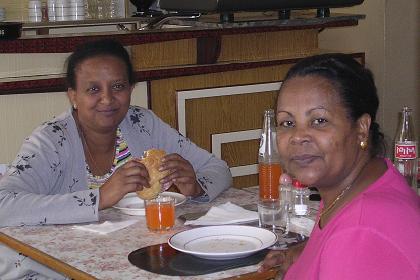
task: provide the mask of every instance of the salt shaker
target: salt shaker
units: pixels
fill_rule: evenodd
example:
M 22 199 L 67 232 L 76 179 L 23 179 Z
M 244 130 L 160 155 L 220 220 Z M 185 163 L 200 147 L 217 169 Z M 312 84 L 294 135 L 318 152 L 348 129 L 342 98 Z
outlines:
M 309 215 L 309 200 L 310 190 L 298 180 L 294 179 L 293 181 L 292 179 L 293 191 L 293 204 L 294 202 L 293 209 L 294 215 L 297 217 L 304 217 Z

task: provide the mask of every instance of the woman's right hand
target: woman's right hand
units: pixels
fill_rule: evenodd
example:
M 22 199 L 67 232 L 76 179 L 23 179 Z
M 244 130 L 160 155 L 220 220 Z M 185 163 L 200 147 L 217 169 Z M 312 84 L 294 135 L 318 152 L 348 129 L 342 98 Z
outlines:
M 143 187 L 149 187 L 149 176 L 148 172 L 146 168 L 143 164 L 135 160 L 131 160 L 126 163 L 117 169 L 114 173 L 105 184 L 100 187 L 99 192 L 99 210 L 111 207 L 124 197 L 127 193 L 132 192 L 139 191 L 143 189 Z
M 266 271 L 274 267 L 280 267 L 280 271 L 284 274 L 287 270 L 295 261 L 300 255 L 306 245 L 306 241 L 285 250 L 273 250 L 268 253 L 264 259 L 260 268 L 259 269 L 260 272 Z

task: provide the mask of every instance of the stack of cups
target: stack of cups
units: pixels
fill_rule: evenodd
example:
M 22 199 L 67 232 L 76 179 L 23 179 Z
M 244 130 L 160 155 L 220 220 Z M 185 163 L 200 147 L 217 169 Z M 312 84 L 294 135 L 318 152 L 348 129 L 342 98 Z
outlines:
M 48 0 L 48 20 L 51 21 L 56 21 L 56 0 Z
M 29 0 L 28 3 L 28 18 L 29 22 L 41 22 L 42 20 L 42 11 L 41 0 Z
M 56 0 L 55 3 L 55 15 L 56 21 L 67 21 L 72 19 L 72 11 L 69 0 Z
M 71 20 L 84 20 L 85 18 L 85 1 L 83 0 L 68 0 L 70 1 L 71 13 Z

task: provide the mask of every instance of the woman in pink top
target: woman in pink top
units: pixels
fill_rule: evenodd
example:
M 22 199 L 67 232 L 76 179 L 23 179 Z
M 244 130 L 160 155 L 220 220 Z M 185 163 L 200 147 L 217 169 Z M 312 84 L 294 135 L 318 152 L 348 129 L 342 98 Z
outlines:
M 261 267 L 261 271 L 280 265 L 285 273 L 284 279 L 400 279 L 420 279 L 420 199 L 394 167 L 389 160 L 382 158 L 385 154 L 384 138 L 375 119 L 379 103 L 372 73 L 348 55 L 340 54 L 326 54 L 311 57 L 303 60 L 291 68 L 280 90 L 277 103 L 277 138 L 279 150 L 285 169 L 304 184 L 317 187 L 322 198 L 318 219 L 308 241 L 301 246 L 285 251 L 273 251 L 268 254 Z

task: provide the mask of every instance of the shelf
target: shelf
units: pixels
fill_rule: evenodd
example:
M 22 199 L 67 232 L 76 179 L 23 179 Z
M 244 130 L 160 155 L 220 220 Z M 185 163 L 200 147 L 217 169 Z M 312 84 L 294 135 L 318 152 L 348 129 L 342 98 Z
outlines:
M 110 25 L 127 24 L 134 24 L 138 25 L 148 23 L 152 18 L 130 17 L 132 18 L 120 18 L 97 20 L 99 19 L 94 19 L 75 21 L 62 21 L 48 22 L 50 21 L 42 22 L 28 22 L 24 23 L 22 27 L 23 31 L 30 30 L 49 29 L 58 28 L 79 27 L 100 26 Z

